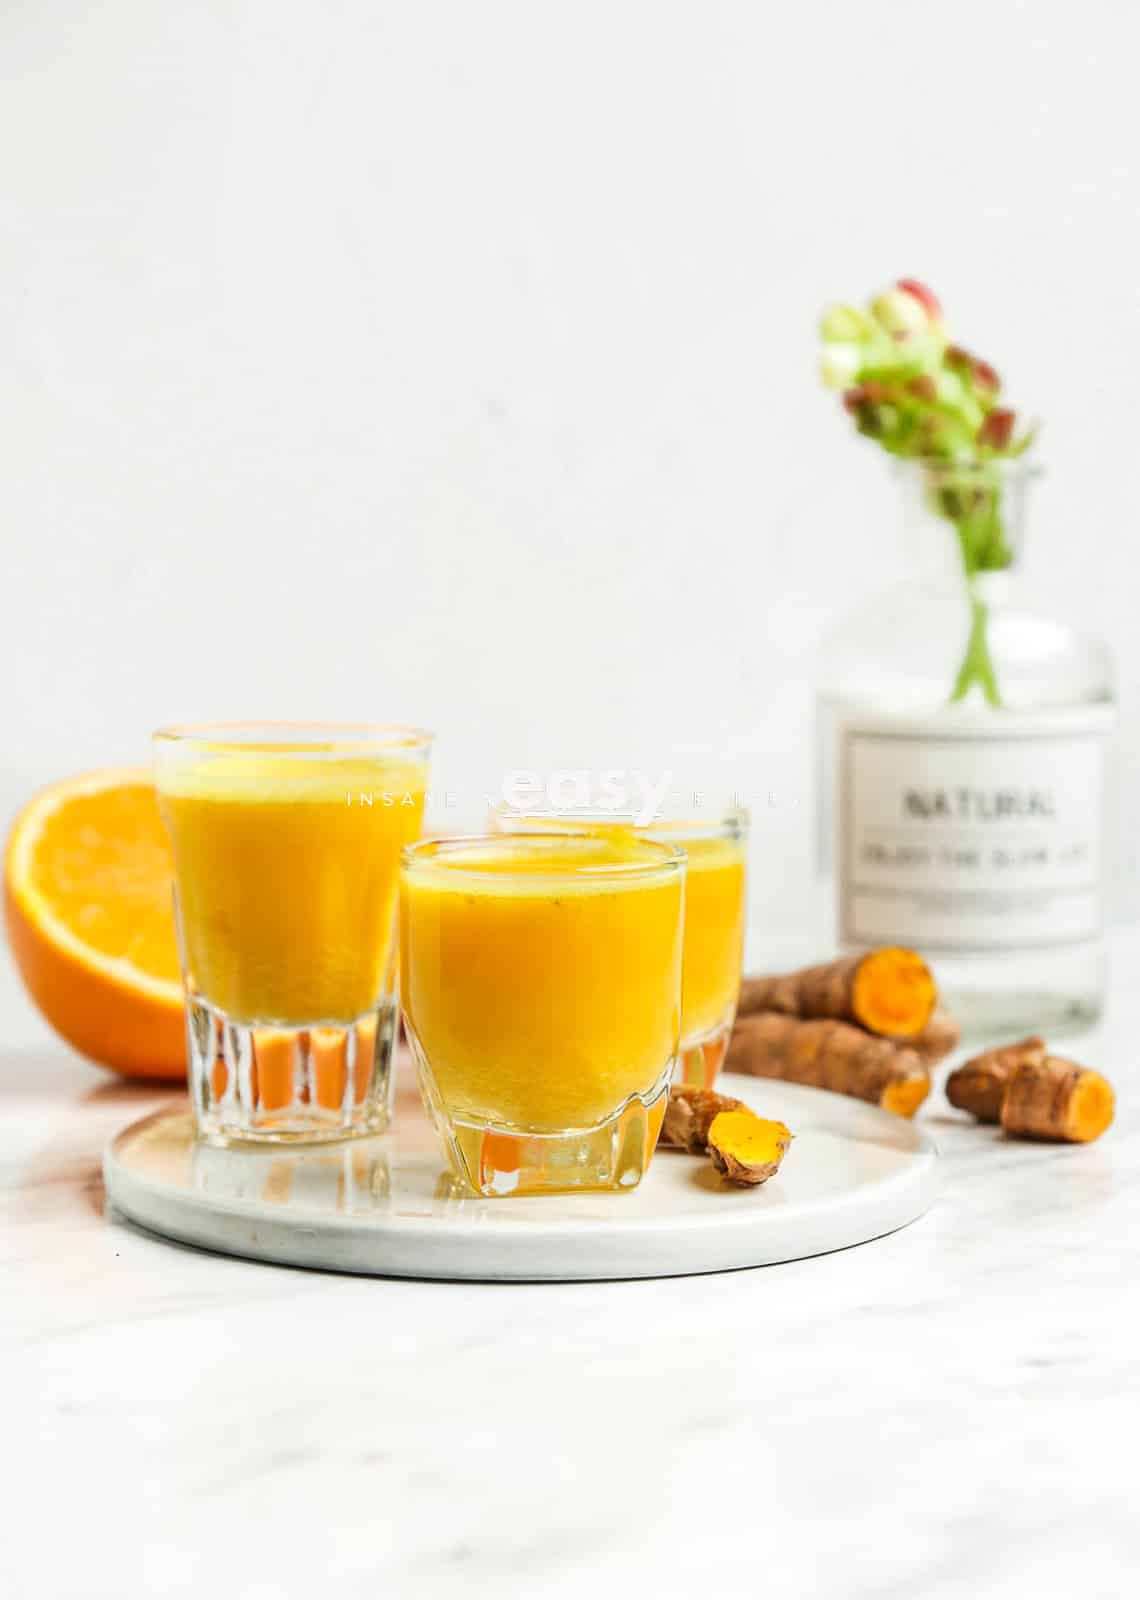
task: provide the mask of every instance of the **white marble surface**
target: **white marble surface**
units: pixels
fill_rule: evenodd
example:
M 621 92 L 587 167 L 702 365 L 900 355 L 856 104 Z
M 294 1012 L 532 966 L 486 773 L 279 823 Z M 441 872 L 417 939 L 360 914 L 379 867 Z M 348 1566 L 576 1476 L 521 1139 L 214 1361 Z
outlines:
M 487 1286 L 333 1277 L 222 1258 L 168 1245 L 105 1216 L 98 1164 L 105 1137 L 164 1097 L 116 1083 L 69 1055 L 34 1018 L 6 969 L 0 979 L 5 1044 L 0 1058 L 3 1479 L 0 1593 L 14 1597 L 287 1596 L 496 1596 L 759 1591 L 783 1597 L 1118 1596 L 1130 1591 L 1140 1553 L 1133 1440 L 1140 1422 L 1140 1118 L 1135 1091 L 1140 935 L 1119 943 L 1110 1021 L 1071 1049 L 1108 1070 L 1121 1090 L 1119 1122 L 1098 1146 L 1082 1150 L 1009 1145 L 936 1104 L 924 1117 L 946 1156 L 942 1197 L 926 1220 L 870 1246 L 790 1265 L 693 1279 L 565 1286 Z

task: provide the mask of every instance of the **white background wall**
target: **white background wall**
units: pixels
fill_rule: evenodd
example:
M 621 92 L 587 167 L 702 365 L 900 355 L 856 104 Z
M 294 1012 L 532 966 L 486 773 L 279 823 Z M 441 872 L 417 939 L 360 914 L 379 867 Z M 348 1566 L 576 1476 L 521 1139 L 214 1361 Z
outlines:
M 1076 619 L 1109 632 L 1119 654 L 1124 708 L 1118 915 L 1140 910 L 1140 867 L 1128 843 L 1140 789 L 1138 578 L 1140 8 L 1124 0 L 922 3 L 414 0 L 305 4 L 292 0 L 6 0 L 0 12 L 0 607 L 7 737 L 0 744 L 0 806 L 6 816 L 39 782 L 92 765 L 147 758 L 146 732 L 166 720 L 248 715 L 404 718 L 438 729 L 445 780 L 469 794 L 497 783 L 504 766 L 586 763 L 697 767 L 777 788 L 786 803 L 757 822 L 755 914 L 783 928 L 806 914 L 811 863 L 810 667 L 816 639 L 836 610 L 897 575 L 894 490 L 874 449 L 856 440 L 815 377 L 815 314 L 828 298 L 861 296 L 901 271 L 931 280 L 963 336 L 1005 372 L 1015 400 L 1047 419 L 1033 553 L 1037 573 Z

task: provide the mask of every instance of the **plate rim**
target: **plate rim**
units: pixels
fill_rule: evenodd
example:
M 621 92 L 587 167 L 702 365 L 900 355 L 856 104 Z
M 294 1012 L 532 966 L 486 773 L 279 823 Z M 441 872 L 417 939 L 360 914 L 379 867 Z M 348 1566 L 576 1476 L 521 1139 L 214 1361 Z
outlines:
M 125 1217 L 154 1234 L 218 1253 L 302 1267 L 376 1276 L 494 1282 L 596 1281 L 692 1275 L 802 1259 L 874 1240 L 918 1220 L 935 1201 L 939 1160 L 937 1142 L 926 1129 L 874 1106 L 810 1086 L 780 1084 L 800 1095 L 820 1096 L 890 1130 L 897 1149 L 910 1160 L 901 1170 L 875 1177 L 844 1194 L 755 1210 L 737 1206 L 714 1218 L 698 1212 L 668 1216 L 511 1217 L 508 1200 L 481 1200 L 498 1214 L 493 1228 L 479 1234 L 481 1267 L 470 1271 L 452 1257 L 472 1243 L 472 1221 L 433 1215 L 392 1215 L 379 1222 L 345 1213 L 269 1213 L 254 1200 L 186 1192 L 131 1171 L 121 1158 L 124 1144 L 157 1122 L 190 1115 L 188 1099 L 171 1101 L 117 1131 L 106 1143 L 102 1165 L 107 1200 Z M 839 1241 L 808 1249 L 780 1247 L 780 1235 L 800 1227 L 811 1231 L 823 1215 L 848 1212 L 853 1207 L 881 1219 L 838 1228 Z M 578 1255 L 589 1244 L 600 1259 L 550 1271 L 528 1258 L 555 1246 Z M 362 1242 L 374 1246 L 374 1261 L 346 1263 L 309 1259 L 318 1240 L 357 1253 Z M 680 1263 L 647 1260 L 663 1232 L 680 1247 Z M 342 1151 L 384 1141 L 386 1134 L 371 1139 L 291 1149 Z M 526 1262 L 500 1259 L 522 1243 L 528 1246 Z M 250 1230 L 251 1238 L 221 1241 L 228 1224 L 230 1232 Z M 403 1255 L 419 1251 L 422 1261 L 384 1260 L 385 1254 Z M 708 1243 L 709 1264 L 694 1262 L 703 1240 Z

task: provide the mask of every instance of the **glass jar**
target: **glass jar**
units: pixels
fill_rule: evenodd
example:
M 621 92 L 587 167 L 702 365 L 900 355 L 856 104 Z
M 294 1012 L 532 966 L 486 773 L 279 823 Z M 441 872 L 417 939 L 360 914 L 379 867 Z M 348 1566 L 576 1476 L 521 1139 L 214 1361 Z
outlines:
M 1065 622 L 1027 608 L 1019 592 L 1019 565 L 1029 491 L 1037 470 L 1019 461 L 907 462 L 899 470 L 909 547 L 925 558 L 925 575 L 872 596 L 833 628 L 823 643 L 818 684 L 821 851 L 826 870 L 834 870 L 839 940 L 847 950 L 897 943 L 917 948 L 932 961 L 945 1000 L 968 1032 L 1039 1031 L 1086 1023 L 1101 1012 L 1105 979 L 1103 923 L 1105 756 L 1114 720 L 1113 664 L 1105 644 Z

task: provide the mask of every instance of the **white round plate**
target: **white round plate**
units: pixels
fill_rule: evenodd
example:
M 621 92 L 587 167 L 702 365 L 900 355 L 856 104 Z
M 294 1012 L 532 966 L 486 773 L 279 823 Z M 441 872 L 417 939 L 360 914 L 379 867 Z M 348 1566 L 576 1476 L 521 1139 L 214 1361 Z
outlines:
M 121 1132 L 105 1150 L 104 1173 L 108 1196 L 124 1216 L 170 1238 L 234 1255 L 327 1270 L 423 1278 L 550 1281 L 670 1276 L 765 1265 L 861 1244 L 908 1224 L 928 1210 L 934 1193 L 936 1156 L 933 1142 L 915 1125 L 864 1103 L 815 1089 L 724 1074 L 717 1087 L 788 1125 L 796 1137 L 777 1176 L 757 1190 L 725 1186 L 705 1158 L 660 1150 L 642 1184 L 633 1192 L 488 1199 L 455 1194 L 413 1082 L 401 1083 L 393 1127 L 384 1137 L 330 1146 L 218 1149 L 195 1143 L 190 1111 L 183 1105 L 148 1117 Z

